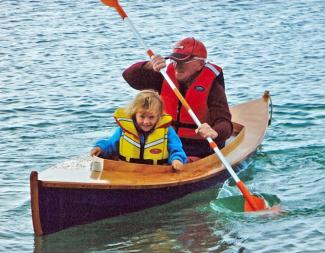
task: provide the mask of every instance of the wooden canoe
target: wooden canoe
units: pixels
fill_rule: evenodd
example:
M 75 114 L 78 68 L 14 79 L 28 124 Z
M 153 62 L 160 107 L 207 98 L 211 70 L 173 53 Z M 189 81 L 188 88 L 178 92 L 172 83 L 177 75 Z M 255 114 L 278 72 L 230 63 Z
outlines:
M 196 191 L 203 190 L 227 179 L 229 175 L 215 154 L 185 165 L 180 173 L 175 173 L 169 165 L 145 165 L 104 159 L 104 170 L 100 172 L 91 171 L 89 167 L 81 166 L 73 166 L 73 168 L 62 166 L 53 167 L 41 172 L 32 171 L 30 177 L 32 219 L 35 235 L 43 235 L 59 231 L 72 226 L 88 223 L 102 219 L 125 214 L 166 203 Z M 269 121 L 269 93 L 265 92 L 261 98 L 231 107 L 232 119 L 234 127 L 233 135 L 222 150 L 224 155 L 231 165 L 238 164 L 252 154 L 261 143 L 264 137 Z

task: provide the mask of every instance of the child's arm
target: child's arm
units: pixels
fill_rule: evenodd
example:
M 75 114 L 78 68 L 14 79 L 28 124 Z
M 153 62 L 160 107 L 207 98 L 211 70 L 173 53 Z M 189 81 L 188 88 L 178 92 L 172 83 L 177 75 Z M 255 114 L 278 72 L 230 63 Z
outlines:
M 111 137 L 110 137 L 106 139 L 101 139 L 99 140 L 95 143 L 95 147 L 91 150 L 97 149 L 98 151 L 98 147 L 100 150 L 100 156 L 105 157 L 103 158 L 108 157 L 112 155 L 118 154 L 120 137 L 122 133 L 122 131 L 120 127 L 117 127 Z
M 176 160 L 180 161 L 183 165 L 184 164 L 187 162 L 187 157 L 182 147 L 182 144 L 180 139 L 173 128 L 170 125 L 168 128 L 168 148 L 169 154 L 168 163 L 171 164 Z

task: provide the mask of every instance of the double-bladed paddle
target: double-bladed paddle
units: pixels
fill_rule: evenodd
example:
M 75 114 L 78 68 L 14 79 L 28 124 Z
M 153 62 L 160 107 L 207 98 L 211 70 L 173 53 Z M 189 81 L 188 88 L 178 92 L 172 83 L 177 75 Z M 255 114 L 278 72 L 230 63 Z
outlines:
M 234 171 L 231 166 L 217 146 L 211 137 L 207 137 L 207 142 L 208 140 L 210 146 L 214 151 L 217 156 L 235 181 L 239 189 L 243 195 L 245 199 L 244 207 L 244 211 L 259 211 L 267 209 L 268 205 L 265 199 L 259 196 L 252 195 L 252 194 L 245 185 L 239 178 Z M 146 51 L 147 54 L 150 58 L 154 56 L 153 51 L 147 47 L 140 35 L 137 31 L 133 24 L 117 0 L 101 0 L 102 3 L 110 7 L 115 8 L 123 20 L 128 22 L 128 24 L 135 35 Z M 176 87 L 175 85 L 166 72 L 166 68 L 160 70 L 161 73 L 167 81 L 173 91 L 187 111 L 191 117 L 198 127 L 200 127 L 201 123 L 195 114 L 192 110 L 187 102 Z

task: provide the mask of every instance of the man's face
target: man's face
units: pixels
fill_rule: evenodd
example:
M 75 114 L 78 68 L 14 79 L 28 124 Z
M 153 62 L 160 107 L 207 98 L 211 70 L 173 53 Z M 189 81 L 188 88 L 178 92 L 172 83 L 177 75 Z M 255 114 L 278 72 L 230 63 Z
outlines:
M 196 73 L 201 70 L 204 64 L 204 61 L 197 59 L 194 57 L 195 58 L 191 58 L 185 61 L 179 61 L 181 62 L 173 61 L 173 62 L 175 69 L 176 79 L 180 82 L 186 82 Z

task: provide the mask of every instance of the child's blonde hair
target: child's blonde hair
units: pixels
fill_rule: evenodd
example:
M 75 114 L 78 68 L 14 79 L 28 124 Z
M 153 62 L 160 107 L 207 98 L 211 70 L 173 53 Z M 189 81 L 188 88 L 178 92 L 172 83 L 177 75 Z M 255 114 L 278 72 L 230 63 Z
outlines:
M 158 113 L 160 117 L 163 113 L 164 108 L 163 107 L 163 103 L 161 99 L 159 94 L 156 91 L 152 90 L 141 90 L 136 96 L 133 100 L 126 108 L 126 112 L 132 117 L 137 113 L 140 111 L 149 111 Z

